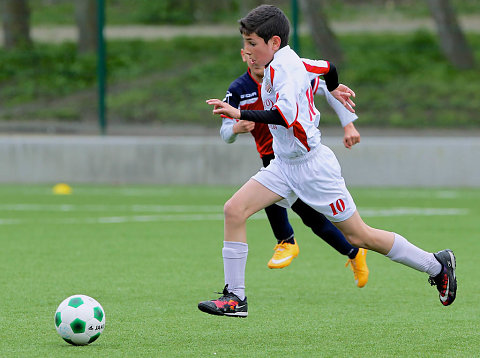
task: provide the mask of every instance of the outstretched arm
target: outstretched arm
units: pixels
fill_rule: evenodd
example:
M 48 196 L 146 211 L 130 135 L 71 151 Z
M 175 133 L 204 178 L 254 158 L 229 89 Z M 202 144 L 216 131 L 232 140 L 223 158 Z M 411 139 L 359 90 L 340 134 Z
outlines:
M 325 74 L 323 76 L 325 80 L 327 87 L 331 94 L 345 106 L 350 112 L 354 113 L 356 111 L 352 108 L 356 105 L 351 99 L 351 97 L 355 97 L 355 93 L 348 87 L 342 84 L 338 84 L 338 75 L 336 69 L 334 65 L 330 63 L 330 67 L 329 71 Z
M 206 103 L 214 106 L 213 113 L 214 114 L 222 115 L 235 119 L 240 119 L 240 110 L 237 108 L 232 107 L 231 105 L 218 99 L 207 99 Z
M 275 124 L 283 126 L 287 126 L 283 118 L 277 110 L 240 110 L 233 107 L 227 103 L 223 102 L 218 99 L 210 99 L 205 101 L 206 103 L 214 106 L 213 114 L 223 115 L 231 118 L 240 119 L 252 122 L 270 124 Z
M 311 80 L 315 78 L 315 76 L 322 75 L 325 80 L 327 87 L 331 94 L 345 106 L 350 112 L 354 113 L 355 111 L 353 108 L 356 104 L 350 99 L 355 97 L 355 93 L 348 87 L 338 82 L 338 73 L 334 64 L 323 60 L 316 60 L 302 59 L 304 65 Z
M 325 96 L 330 107 L 334 110 L 338 117 L 344 129 L 344 133 L 343 142 L 346 148 L 350 149 L 354 145 L 360 142 L 360 135 L 358 131 L 355 127 L 353 123 L 358 117 L 355 113 L 352 113 L 345 108 L 328 90 L 326 86 L 324 81 L 318 78 L 317 77 L 313 87 L 316 88 L 315 94 L 320 94 Z

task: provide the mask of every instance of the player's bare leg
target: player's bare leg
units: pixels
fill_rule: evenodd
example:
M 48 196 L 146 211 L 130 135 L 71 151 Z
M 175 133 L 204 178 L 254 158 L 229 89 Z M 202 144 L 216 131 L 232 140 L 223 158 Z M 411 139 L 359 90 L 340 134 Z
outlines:
M 333 223 L 342 231 L 346 238 L 353 246 L 360 247 L 375 251 L 384 255 L 386 255 L 392 248 L 394 241 L 394 233 L 373 228 L 367 225 L 361 218 L 357 210 L 348 220 Z
M 455 300 L 457 285 L 455 273 L 456 263 L 455 256 L 451 250 L 444 250 L 435 254 L 427 252 L 419 248 L 412 244 L 399 234 L 373 228 L 364 223 L 357 210 L 349 219 L 334 224 L 344 233 L 346 238 L 352 245 L 369 249 L 385 255 L 392 260 L 420 271 L 428 273 L 430 277 L 429 281 L 432 285 L 436 285 L 439 292 L 439 297 L 442 304 L 446 306 L 451 304 Z
M 252 215 L 270 205 L 281 200 L 283 198 L 267 188 L 255 180 L 251 179 L 246 183 L 225 203 L 224 208 L 225 221 L 224 226 L 224 241 L 242 242 L 246 243 L 246 220 Z
M 224 227 L 224 246 L 222 252 L 224 263 L 225 285 L 222 296 L 215 300 L 203 301 L 198 304 L 198 308 L 204 312 L 215 315 L 222 315 L 238 317 L 245 317 L 248 315 L 247 304 L 247 299 L 245 295 L 245 268 L 248 252 L 248 246 L 246 242 L 246 220 L 253 214 L 282 199 L 279 195 L 271 191 L 253 179 L 251 179 L 241 187 L 226 203 L 224 207 L 225 222 Z

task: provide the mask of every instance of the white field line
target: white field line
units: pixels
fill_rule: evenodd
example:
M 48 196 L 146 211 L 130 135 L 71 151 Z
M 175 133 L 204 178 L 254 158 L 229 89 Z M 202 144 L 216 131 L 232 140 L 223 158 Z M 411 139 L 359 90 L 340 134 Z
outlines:
M 131 223 L 154 222 L 166 222 L 213 221 L 223 221 L 224 217 L 220 206 L 180 206 L 142 205 L 122 206 L 108 205 L 104 206 L 80 205 L 50 205 L 20 204 L 18 205 L 0 205 L 0 211 L 55 211 L 53 212 L 64 211 L 70 212 L 75 211 L 89 211 L 93 212 L 118 210 L 128 208 L 133 212 L 143 211 L 160 212 L 165 212 L 165 214 L 157 215 L 137 215 L 107 216 L 84 218 L 73 217 L 69 218 L 59 218 L 53 219 L 43 218 L 39 220 L 29 219 L 4 219 L 0 218 L 0 225 L 17 225 L 29 223 L 48 224 L 108 224 Z M 358 208 L 362 217 L 388 217 L 411 216 L 457 216 L 469 214 L 469 210 L 464 208 L 424 208 L 399 207 L 395 208 L 384 209 L 372 208 Z M 248 220 L 266 220 L 267 218 L 262 210 Z
M 143 212 L 165 212 L 169 213 L 202 212 L 218 212 L 223 210 L 223 207 L 219 205 L 151 205 L 83 205 L 63 204 L 59 205 L 53 204 L 0 204 L 0 212 L 3 211 L 48 212 L 72 212 L 76 211 L 83 212 L 103 212 L 120 211 Z
M 129 197 L 133 196 L 148 197 L 154 197 L 158 198 L 171 196 L 178 192 L 178 189 L 166 187 L 150 188 L 118 188 L 106 187 L 102 188 L 98 187 L 79 187 L 73 186 L 73 190 L 74 194 L 94 196 L 125 196 Z M 52 195 L 52 192 L 50 188 L 39 188 L 25 187 L 14 191 L 22 195 L 39 196 Z M 189 194 L 189 193 L 196 194 L 199 189 L 186 188 L 182 189 L 182 193 Z M 211 190 L 212 194 L 218 195 L 217 189 L 206 189 L 207 191 Z M 226 195 L 234 193 L 226 189 Z
M 369 192 L 369 197 L 376 198 L 417 198 L 440 199 L 456 199 L 461 197 L 464 193 L 454 190 L 442 190 L 428 191 L 411 189 L 409 190 L 399 190 L 395 191 L 389 190 L 375 191 Z
M 21 224 L 21 220 L 15 219 L 1 219 L 0 217 L 0 225 L 6 225 L 17 224 Z
M 362 217 L 382 217 L 405 216 L 451 216 L 464 215 L 469 213 L 469 209 L 453 208 L 417 208 L 397 207 L 399 208 L 379 209 L 359 209 L 359 212 Z

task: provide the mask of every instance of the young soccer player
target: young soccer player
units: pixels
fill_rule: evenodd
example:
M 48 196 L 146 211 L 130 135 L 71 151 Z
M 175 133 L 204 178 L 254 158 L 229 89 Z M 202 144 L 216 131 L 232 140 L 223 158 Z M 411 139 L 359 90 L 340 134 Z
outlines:
M 239 119 L 267 123 L 274 138 L 273 147 L 276 156 L 269 166 L 259 171 L 225 203 L 224 246 L 223 250 L 225 283 L 223 294 L 219 299 L 199 302 L 199 309 L 210 314 L 245 317 L 248 313 L 245 291 L 245 267 L 248 250 L 245 226 L 247 218 L 258 211 L 285 198 L 292 203 L 298 198 L 324 215 L 340 229 L 351 244 L 379 252 L 392 260 L 428 274 L 430 284 L 436 285 L 441 303 L 446 307 L 455 301 L 457 285 L 455 270 L 456 264 L 453 252 L 447 249 L 432 254 L 417 247 L 398 234 L 373 228 L 363 222 L 342 177 L 339 163 L 331 150 L 320 143 L 320 132 L 314 125 L 318 112 L 313 103 L 313 97 L 309 79 L 303 63 L 288 45 L 289 22 L 281 10 L 272 5 L 260 5 L 240 21 L 240 28 L 244 41 L 245 52 L 257 63 L 265 66 L 265 74 L 262 85 L 262 96 L 265 110 L 239 110 L 218 99 L 207 100 L 208 104 L 214 106 L 213 113 Z M 354 96 L 354 92 L 344 85 L 338 83 L 338 78 L 335 68 L 331 63 L 324 61 L 323 76 L 332 95 L 353 111 L 354 104 L 350 97 Z
M 299 199 L 292 206 L 292 210 L 297 213 L 306 225 L 310 227 L 312 231 L 323 239 L 340 253 L 349 257 L 346 266 L 350 265 L 354 275 L 354 279 L 358 287 L 364 287 L 368 280 L 369 271 L 366 262 L 366 250 L 354 247 L 348 242 L 340 231 L 322 214 L 311 208 Z M 261 86 L 265 68 L 254 63 L 241 49 L 242 60 L 247 63 L 248 68 L 246 73 L 234 80 L 229 87 L 224 101 L 237 108 L 244 109 L 263 109 L 261 94 Z M 278 243 L 274 249 L 274 254 L 268 263 L 268 268 L 282 268 L 288 266 L 299 253 L 299 248 L 295 238 L 293 229 L 288 220 L 287 210 L 279 205 L 274 204 L 265 208 L 266 214 Z M 272 145 L 273 138 L 268 128 L 267 124 L 251 122 L 224 117 L 220 131 L 221 137 L 228 143 L 233 143 L 240 133 L 251 133 L 254 139 L 264 167 L 266 167 L 274 157 Z M 321 94 L 326 96 L 328 102 L 337 114 L 344 128 L 344 146 L 349 148 L 360 141 L 360 136 L 353 123 L 358 117 L 347 109 L 329 93 L 323 80 L 319 79 L 317 74 L 313 73 L 311 82 L 313 94 Z M 310 60 L 304 60 L 305 66 L 314 69 L 315 62 Z

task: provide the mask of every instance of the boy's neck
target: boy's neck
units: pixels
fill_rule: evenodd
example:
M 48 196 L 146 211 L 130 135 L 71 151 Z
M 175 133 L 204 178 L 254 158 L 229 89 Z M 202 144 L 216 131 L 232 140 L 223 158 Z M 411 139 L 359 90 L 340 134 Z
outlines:
M 248 71 L 250 75 L 257 83 L 261 84 L 263 80 L 263 76 L 260 76 L 255 73 L 249 68 L 248 67 Z
M 288 44 L 282 47 L 277 50 L 274 50 L 273 56 L 271 60 L 265 65 L 265 68 L 267 68 L 274 59 L 276 54 L 283 49 L 289 46 Z

